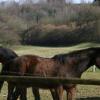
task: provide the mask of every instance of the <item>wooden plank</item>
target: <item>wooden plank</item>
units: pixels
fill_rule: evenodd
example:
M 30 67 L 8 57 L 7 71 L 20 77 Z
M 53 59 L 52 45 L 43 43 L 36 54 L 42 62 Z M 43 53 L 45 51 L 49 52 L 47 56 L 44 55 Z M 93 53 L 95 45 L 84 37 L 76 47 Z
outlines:
M 64 84 L 62 85 L 66 84 L 70 84 L 69 83 L 73 84 L 77 84 L 92 85 L 100 85 L 100 80 L 92 79 L 86 79 L 72 78 L 65 78 L 51 77 L 39 77 L 25 76 L 0 76 L 0 80 L 3 81 L 11 81 L 15 83 L 26 84 L 32 85 L 36 84 L 39 85 L 37 84 L 46 85 L 59 85 Z

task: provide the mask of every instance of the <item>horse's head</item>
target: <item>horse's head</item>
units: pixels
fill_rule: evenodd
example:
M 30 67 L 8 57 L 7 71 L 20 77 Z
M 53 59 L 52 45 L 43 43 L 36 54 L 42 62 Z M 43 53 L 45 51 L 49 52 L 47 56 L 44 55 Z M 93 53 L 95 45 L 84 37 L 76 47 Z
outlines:
M 8 71 L 9 67 L 8 69 L 9 63 L 12 59 L 13 59 L 17 57 L 17 54 L 13 51 L 10 49 L 2 47 L 0 47 L 0 63 L 2 63 L 2 69 L 0 74 L 2 74 L 7 71 Z
M 5 63 L 14 58 L 17 57 L 17 54 L 13 51 L 10 49 L 2 47 L 0 47 L 0 63 Z

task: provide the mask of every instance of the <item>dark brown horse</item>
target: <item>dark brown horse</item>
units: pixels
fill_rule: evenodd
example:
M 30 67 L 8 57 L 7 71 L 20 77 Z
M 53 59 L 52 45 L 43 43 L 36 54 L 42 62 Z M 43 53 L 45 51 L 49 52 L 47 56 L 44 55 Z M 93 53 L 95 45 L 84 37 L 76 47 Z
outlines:
M 87 70 L 90 66 L 95 65 L 97 65 L 98 68 L 100 68 L 100 52 L 100 48 L 87 48 L 89 49 L 80 50 L 72 52 L 67 54 L 63 54 L 55 55 L 54 57 L 50 58 L 44 58 L 34 55 L 27 55 L 21 56 L 16 58 L 10 62 L 9 70 L 13 72 L 19 72 L 18 75 L 29 75 L 33 76 L 50 77 L 63 77 L 67 78 L 71 77 L 76 78 L 80 78 L 83 72 Z M 65 89 L 67 93 L 67 100 L 73 100 L 74 96 L 75 90 L 76 85 L 72 84 L 68 84 L 64 85 L 61 84 L 57 86 L 53 85 L 51 87 L 51 85 L 49 82 L 47 86 L 45 85 L 41 85 L 41 83 L 39 84 L 35 84 L 32 86 L 34 90 L 34 87 L 43 88 L 55 89 L 55 91 L 54 91 L 56 96 L 55 100 L 62 100 L 62 98 L 63 90 Z M 19 95 L 16 93 L 22 93 L 26 91 L 26 88 L 24 87 L 17 87 L 17 88 L 14 94 L 13 98 L 17 97 Z M 17 99 L 12 99 L 15 100 Z
M 2 47 L 1 45 L 0 48 L 0 63 L 2 63 L 2 69 L 0 75 L 7 75 L 7 73 L 6 72 L 8 71 L 7 67 L 8 69 L 7 65 L 8 67 L 8 62 L 13 59 L 17 57 L 18 57 L 16 53 L 10 49 Z M 4 81 L 0 81 L 0 92 L 1 90 L 1 89 L 3 85 Z M 11 93 L 8 91 L 8 98 L 12 96 L 10 95 L 12 92 Z M 9 84 L 8 83 L 8 88 L 9 88 Z M 11 89 L 7 89 L 9 90 Z

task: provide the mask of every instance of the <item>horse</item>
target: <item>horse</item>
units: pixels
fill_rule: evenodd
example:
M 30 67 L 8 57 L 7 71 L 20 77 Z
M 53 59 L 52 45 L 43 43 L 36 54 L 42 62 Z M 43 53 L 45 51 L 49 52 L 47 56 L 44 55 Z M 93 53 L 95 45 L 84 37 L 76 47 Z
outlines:
M 7 69 L 8 63 L 9 61 L 19 56 L 13 51 L 11 49 L 0 46 L 0 63 L 2 63 L 2 69 L 0 75 L 7 75 L 7 73 L 5 73 L 9 70 Z M 0 92 L 1 90 L 1 89 L 3 85 L 4 81 L 0 81 Z M 8 98 L 12 96 L 10 95 L 12 92 L 9 94 L 9 90 L 8 92 L 8 97 L 7 95 Z M 8 87 L 9 89 L 9 85 L 8 83 Z
M 8 68 L 7 66 L 8 66 L 10 61 L 15 58 L 19 56 L 12 50 L 11 49 L 0 46 L 0 63 L 2 63 L 2 69 L 0 73 L 0 75 L 9 75 L 9 72 L 11 75 L 16 75 L 16 73 L 10 73 L 11 72 Z M 12 82 L 8 82 L 8 93 L 7 100 L 11 100 L 14 89 L 16 87 Z M 40 100 L 40 98 L 39 89 L 35 88 L 33 90 L 33 96 L 34 94 L 35 98 L 38 97 L 38 100 Z M 20 99 L 23 100 L 23 97 L 26 98 L 26 95 L 23 96 L 24 93 L 20 94 L 22 93 L 18 94 L 20 95 Z M 1 89 L 3 85 L 4 81 L 0 81 L 0 92 L 1 90 Z M 35 100 L 37 100 L 36 98 Z
M 84 72 L 90 67 L 93 65 L 96 65 L 99 69 L 100 67 L 100 62 L 99 64 L 100 58 L 100 48 L 85 48 L 87 49 L 79 50 L 78 50 L 71 52 L 67 54 L 58 54 L 50 58 L 45 58 L 35 55 L 25 55 L 18 57 L 14 59 L 10 62 L 9 70 L 13 72 L 19 72 L 18 75 L 29 75 L 33 76 L 48 77 L 59 77 L 70 78 L 68 77 L 76 78 L 80 78 L 83 72 Z M 76 87 L 76 85 L 74 84 L 68 84 L 62 85 L 64 84 L 56 85 L 57 86 L 53 85 L 52 86 L 49 82 L 47 85 L 44 85 L 40 83 L 38 84 L 34 84 L 32 85 L 32 89 L 34 89 L 34 87 L 41 88 L 54 89 L 55 100 L 63 100 L 63 91 L 66 90 L 67 94 L 67 100 L 74 100 L 75 93 Z M 26 91 L 26 87 L 28 86 L 22 88 L 22 87 L 18 86 L 13 95 L 13 100 L 16 100 L 21 90 L 22 93 Z M 36 99 L 38 100 L 38 98 Z M 23 100 L 25 100 L 24 98 Z

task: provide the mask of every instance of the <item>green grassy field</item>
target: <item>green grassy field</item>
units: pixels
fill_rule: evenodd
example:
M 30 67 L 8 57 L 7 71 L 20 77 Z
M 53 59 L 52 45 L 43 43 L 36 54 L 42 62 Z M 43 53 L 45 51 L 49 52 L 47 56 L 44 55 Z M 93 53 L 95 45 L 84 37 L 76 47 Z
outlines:
M 45 47 L 29 46 L 15 46 L 11 47 L 18 55 L 29 54 L 34 54 L 44 57 L 51 57 L 56 54 L 63 53 L 68 53 L 68 52 L 80 49 L 82 49 L 95 46 L 99 46 L 99 44 L 93 44 L 87 43 L 89 44 L 81 44 L 76 46 L 70 47 L 59 47 L 55 48 L 49 47 Z M 77 92 L 76 97 L 79 98 L 84 98 L 91 97 L 87 99 L 81 99 L 84 100 L 100 100 L 100 98 L 97 97 L 100 97 L 100 86 L 84 85 L 78 85 L 77 88 Z M 100 79 L 100 72 L 97 68 L 95 73 L 94 71 L 94 73 L 93 74 L 92 69 L 91 67 L 88 71 L 83 73 L 82 78 L 89 79 Z M 52 100 L 50 93 L 48 90 L 40 90 L 42 100 Z M 6 100 L 7 94 L 7 84 L 5 81 L 5 83 L 2 90 L 0 94 L 0 100 Z M 35 100 L 32 98 L 34 98 L 30 87 L 28 90 L 28 100 Z M 65 97 L 65 92 L 64 94 L 64 99 Z M 66 100 L 65 98 L 64 100 Z

